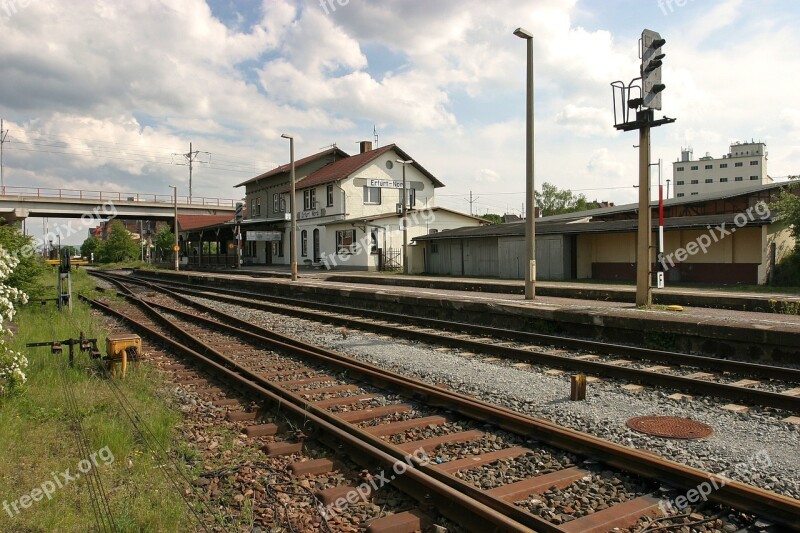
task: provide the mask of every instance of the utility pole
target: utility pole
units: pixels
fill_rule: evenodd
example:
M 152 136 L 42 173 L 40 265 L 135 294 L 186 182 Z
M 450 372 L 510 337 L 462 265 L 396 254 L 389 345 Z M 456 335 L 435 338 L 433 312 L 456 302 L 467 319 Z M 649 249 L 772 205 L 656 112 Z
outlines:
M 407 219 L 407 204 L 408 194 L 406 178 L 406 166 L 413 163 L 413 160 L 408 160 L 396 159 L 396 162 L 402 164 L 402 191 L 401 218 L 402 222 L 403 244 L 402 257 L 404 274 L 409 274 L 408 256 L 407 252 L 408 244 Z
M 479 198 L 480 197 L 475 197 L 473 200 L 473 193 L 474 192 L 470 191 L 470 197 L 469 201 L 470 207 L 470 216 L 473 216 L 473 205 Z
M 0 190 L 0 194 L 5 195 L 4 165 L 3 164 L 3 145 L 7 142 L 6 137 L 7 138 L 8 131 L 3 129 L 3 120 L 4 119 L 0 118 Z
M 198 161 L 199 154 L 202 153 L 209 155 L 211 154 L 208 152 L 202 152 L 193 150 L 193 144 L 190 142 L 189 152 L 182 154 L 173 154 L 173 156 L 179 155 L 184 157 L 189 167 L 189 176 L 188 199 L 188 203 L 191 204 L 192 200 L 192 186 L 193 164 L 194 162 Z M 207 161 L 199 161 L 201 163 L 207 163 Z

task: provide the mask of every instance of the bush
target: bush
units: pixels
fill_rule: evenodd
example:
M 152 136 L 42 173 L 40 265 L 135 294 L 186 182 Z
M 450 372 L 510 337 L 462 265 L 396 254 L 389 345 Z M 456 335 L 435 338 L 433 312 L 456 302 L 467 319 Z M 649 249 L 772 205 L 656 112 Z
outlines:
M 8 286 L 24 292 L 34 299 L 44 295 L 44 288 L 40 282 L 42 274 L 47 270 L 42 257 L 36 251 L 36 244 L 32 237 L 24 235 L 16 225 L 8 225 L 0 218 L 0 246 L 7 254 L 15 259 L 15 265 L 6 278 L 2 278 Z
M 794 287 L 800 287 L 800 250 L 795 250 L 794 252 L 783 259 L 776 267 L 772 284 L 777 286 Z
M 18 302 L 23 304 L 27 303 L 27 296 L 23 290 L 5 284 L 13 276 L 14 268 L 20 264 L 20 260 L 10 254 L 0 245 L 0 397 L 9 395 L 18 391 L 27 380 L 24 372 L 29 363 L 23 354 L 10 349 L 6 342 L 6 337 L 11 335 L 11 331 L 5 326 L 5 321 L 11 321 L 16 313 L 14 304 Z

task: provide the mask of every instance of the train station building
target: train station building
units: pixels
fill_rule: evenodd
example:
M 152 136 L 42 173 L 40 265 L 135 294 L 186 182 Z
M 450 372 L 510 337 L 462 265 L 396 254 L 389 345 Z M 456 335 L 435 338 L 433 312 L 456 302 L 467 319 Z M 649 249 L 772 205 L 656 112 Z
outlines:
M 773 183 L 732 190 L 665 200 L 665 277 L 668 282 L 691 282 L 763 284 L 768 282 L 776 264 L 793 249 L 795 243 L 787 224 L 768 209 L 768 204 L 785 184 Z M 624 205 L 540 218 L 536 222 L 536 246 L 537 280 L 574 280 L 587 279 L 633 281 L 636 275 L 636 237 L 638 204 Z M 525 258 L 524 221 L 481 227 L 466 227 L 416 237 L 415 242 L 424 249 L 424 273 L 435 275 L 471 276 L 523 279 Z M 653 246 L 658 244 L 658 204 L 653 201 Z
M 410 246 L 414 237 L 458 227 L 476 227 L 489 223 L 485 220 L 435 205 L 435 190 L 445 185 L 403 150 L 394 144 L 373 148 L 372 142 L 360 142 L 360 154 L 350 155 L 335 146 L 295 161 L 297 220 L 297 259 L 299 265 L 337 267 L 360 270 L 401 270 L 403 238 L 401 211 L 404 166 L 406 179 L 407 232 Z M 243 260 L 248 265 L 290 265 L 290 164 L 285 164 L 237 185 L 245 188 L 247 212 L 241 228 L 244 241 Z M 424 268 L 424 260 L 419 247 L 409 246 L 410 272 Z

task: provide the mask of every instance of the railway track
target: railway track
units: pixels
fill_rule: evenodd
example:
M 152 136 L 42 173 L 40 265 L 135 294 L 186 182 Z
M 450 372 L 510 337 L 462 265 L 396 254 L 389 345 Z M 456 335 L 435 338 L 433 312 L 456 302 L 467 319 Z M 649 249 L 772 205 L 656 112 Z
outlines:
M 93 306 L 126 322 L 217 375 L 314 430 L 309 435 L 335 449 L 344 447 L 368 467 L 389 469 L 408 458 L 409 451 L 422 449 L 437 462 L 417 461 L 391 484 L 423 502 L 418 509 L 400 518 L 425 516 L 425 502 L 432 503 L 438 512 L 470 531 L 606 531 L 614 527 L 640 527 L 644 518 L 656 515 L 666 484 L 677 494 L 712 482 L 714 475 L 625 447 L 369 365 L 347 357 L 250 324 L 161 288 L 153 295 L 153 287 L 139 286 L 147 296 L 137 296 L 120 281 L 116 281 L 130 303 L 126 310 L 93 299 Z M 751 513 L 790 528 L 800 528 L 800 504 L 793 499 L 731 481 L 708 495 L 709 499 L 740 512 Z M 265 449 L 270 454 L 302 452 L 303 441 L 287 440 Z M 254 349 L 268 349 L 278 355 L 262 360 L 243 356 L 242 342 Z M 502 483 L 488 487 L 474 481 L 493 477 Z M 320 496 L 324 499 L 353 490 L 348 487 Z M 132 305 L 139 310 L 138 318 L 130 309 Z
M 269 296 L 270 301 L 256 300 L 252 293 L 213 287 L 202 288 L 182 283 L 159 283 L 135 278 L 112 276 L 105 278 L 139 284 L 161 290 L 168 289 L 190 296 L 286 315 L 425 342 L 559 369 L 624 380 L 630 383 L 666 388 L 695 395 L 721 398 L 744 404 L 800 412 L 800 369 L 731 360 L 587 340 L 424 318 L 274 296 Z

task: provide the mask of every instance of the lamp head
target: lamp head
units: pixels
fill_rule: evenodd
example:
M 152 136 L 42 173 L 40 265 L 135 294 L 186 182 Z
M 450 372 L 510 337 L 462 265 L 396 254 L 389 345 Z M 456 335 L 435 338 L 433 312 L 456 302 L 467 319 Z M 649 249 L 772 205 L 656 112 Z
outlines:
M 398 158 L 397 160 L 396 158 L 396 162 L 402 164 L 409 164 L 413 163 L 413 160 L 403 160 Z
M 282 138 L 291 139 L 293 139 L 293 136 L 289 134 L 285 134 L 285 133 L 281 135 Z
M 528 39 L 533 39 L 533 34 L 521 27 L 516 29 L 513 33 L 515 35 L 521 38 Z

